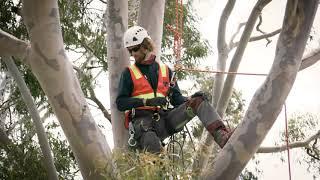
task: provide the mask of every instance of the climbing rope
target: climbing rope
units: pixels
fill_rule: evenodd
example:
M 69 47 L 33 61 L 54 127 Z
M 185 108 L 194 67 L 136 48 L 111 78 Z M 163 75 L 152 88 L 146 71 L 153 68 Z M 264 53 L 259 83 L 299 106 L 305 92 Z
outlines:
M 174 55 L 175 59 L 173 72 L 170 84 L 175 84 L 175 80 L 176 71 L 202 72 L 209 73 L 223 74 L 236 75 L 247 75 L 262 76 L 266 76 L 269 74 L 257 73 L 253 73 L 231 72 L 218 71 L 210 70 L 205 70 L 197 69 L 185 68 L 180 64 L 181 60 L 181 53 L 183 26 L 183 7 L 182 0 L 176 0 L 175 3 L 175 28 L 170 25 L 165 26 L 174 33 L 174 48 L 173 46 Z M 289 180 L 291 180 L 291 172 L 290 155 L 288 126 L 287 117 L 287 111 L 286 104 L 284 104 L 285 114 L 285 126 L 286 142 L 287 150 L 288 162 Z M 182 164 L 184 160 L 183 157 L 183 147 L 184 141 L 182 145 L 177 141 L 175 140 L 174 135 L 170 137 L 170 140 L 168 144 L 167 148 L 171 147 L 169 145 L 170 143 L 172 145 L 173 155 L 174 153 L 174 143 L 178 144 L 179 147 L 181 151 L 181 156 Z M 195 146 L 192 139 L 191 135 L 186 125 L 185 128 L 187 128 L 187 131 L 193 145 L 194 150 L 195 150 Z M 184 136 L 183 135 L 185 141 L 185 134 Z
M 285 117 L 285 134 L 286 144 L 287 150 L 288 164 L 288 168 L 289 180 L 291 180 L 291 171 L 290 156 L 289 140 L 288 126 L 287 113 L 287 107 L 285 102 L 284 105 L 284 109 L 285 113 L 284 111 Z

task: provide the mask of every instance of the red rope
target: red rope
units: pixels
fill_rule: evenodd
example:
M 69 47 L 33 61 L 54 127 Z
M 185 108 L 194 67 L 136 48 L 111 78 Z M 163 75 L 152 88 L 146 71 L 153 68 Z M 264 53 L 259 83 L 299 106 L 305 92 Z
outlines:
M 198 72 L 215 73 L 225 74 L 242 75 L 266 76 L 269 74 L 255 73 L 251 73 L 231 72 L 218 71 L 206 70 L 194 69 L 188 68 L 176 67 L 180 65 L 178 63 L 181 59 L 181 49 L 182 44 L 181 41 L 183 30 L 183 7 L 182 0 L 176 0 L 175 13 L 176 17 L 175 22 L 175 27 L 173 27 L 169 25 L 166 26 L 169 30 L 173 32 L 174 36 L 174 47 L 175 63 L 175 70 L 181 70 Z M 286 140 L 288 159 L 289 179 L 290 180 L 291 180 L 291 171 L 290 158 L 289 143 L 288 134 L 287 113 L 286 104 L 284 104 L 285 113 L 286 135 Z
M 286 141 L 287 151 L 288 163 L 289 179 L 290 180 L 291 180 L 291 170 L 290 157 L 289 142 L 289 137 L 288 128 L 287 113 L 287 109 L 286 104 L 284 104 L 285 116 L 285 131 Z
M 171 31 L 173 32 L 174 36 L 174 46 L 173 51 L 174 49 L 174 55 L 177 61 L 178 59 L 178 62 L 181 58 L 181 53 L 182 39 L 181 41 L 183 30 L 183 7 L 182 0 L 176 0 L 175 3 L 175 27 L 173 27 L 170 25 L 165 26 Z

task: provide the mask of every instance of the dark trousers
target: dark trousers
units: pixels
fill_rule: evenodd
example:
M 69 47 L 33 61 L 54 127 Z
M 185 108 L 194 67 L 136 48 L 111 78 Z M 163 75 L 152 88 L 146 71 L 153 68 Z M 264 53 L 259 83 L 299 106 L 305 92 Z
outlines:
M 197 115 L 202 123 L 206 127 L 213 122 L 220 119 L 220 118 L 216 111 L 207 101 L 204 101 L 197 106 L 195 110 L 189 107 L 187 102 L 174 109 L 165 111 L 166 110 L 161 110 L 158 112 L 151 111 L 145 110 L 136 110 L 135 115 L 133 119 L 133 124 L 135 131 L 135 136 L 134 136 L 137 141 L 137 148 L 148 151 L 154 153 L 160 152 L 162 146 L 161 143 L 164 139 L 172 135 L 177 132 L 181 131 L 186 124 L 195 116 Z M 157 112 L 160 116 L 158 120 Z

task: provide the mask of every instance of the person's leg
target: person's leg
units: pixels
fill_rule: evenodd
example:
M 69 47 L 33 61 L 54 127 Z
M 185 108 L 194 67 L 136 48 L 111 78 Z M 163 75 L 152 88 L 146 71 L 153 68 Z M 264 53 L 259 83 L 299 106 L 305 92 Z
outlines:
M 166 126 L 169 133 L 171 135 L 182 130 L 185 125 L 193 118 L 197 115 L 196 114 L 195 115 L 190 107 L 187 107 L 186 103 L 185 103 L 181 105 L 167 113 L 167 115 L 165 118 Z
M 143 132 L 139 140 L 139 144 L 141 149 L 151 153 L 160 153 L 162 146 L 159 138 L 155 132 L 153 131 L 145 131 L 147 132 Z
M 186 102 L 186 106 L 192 108 L 193 113 L 197 115 L 204 126 L 214 138 L 216 142 L 221 148 L 225 145 L 232 133 L 225 126 L 221 120 L 220 116 L 218 114 L 213 106 L 209 103 L 207 98 L 200 96 L 196 97 L 194 97 L 189 100 Z
M 138 117 L 134 118 L 135 140 L 136 138 L 137 142 L 137 147 L 142 150 L 145 150 L 152 153 L 159 153 L 162 147 L 160 140 L 156 132 L 155 133 L 154 123 L 152 117 L 152 113 L 147 113 L 142 117 Z
M 204 126 L 214 138 L 217 143 L 221 148 L 224 146 L 231 135 L 230 131 L 226 128 L 217 112 L 216 112 L 215 108 L 211 106 L 206 97 L 198 96 L 191 98 L 185 103 L 181 105 L 177 108 L 168 113 L 166 120 L 170 130 L 171 128 L 175 132 L 181 131 L 185 124 L 190 121 L 193 117 L 197 115 Z

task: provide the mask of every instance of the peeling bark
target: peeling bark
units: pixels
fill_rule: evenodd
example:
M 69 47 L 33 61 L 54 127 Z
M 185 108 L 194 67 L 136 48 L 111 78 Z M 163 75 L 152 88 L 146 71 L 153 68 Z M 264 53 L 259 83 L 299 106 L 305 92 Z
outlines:
M 226 145 L 218 155 L 216 159 L 216 163 L 210 166 L 203 174 L 203 179 L 222 179 L 231 180 L 237 178 L 245 166 L 258 149 L 266 135 L 271 128 L 280 112 L 283 104 L 291 89 L 300 66 L 302 57 L 314 18 L 318 5 L 318 0 L 311 0 L 307 1 L 301 0 L 292 0 L 287 2 L 286 11 L 282 31 L 278 40 L 276 54 L 271 70 L 265 81 L 255 94 L 246 113 L 243 121 L 238 127 Z

